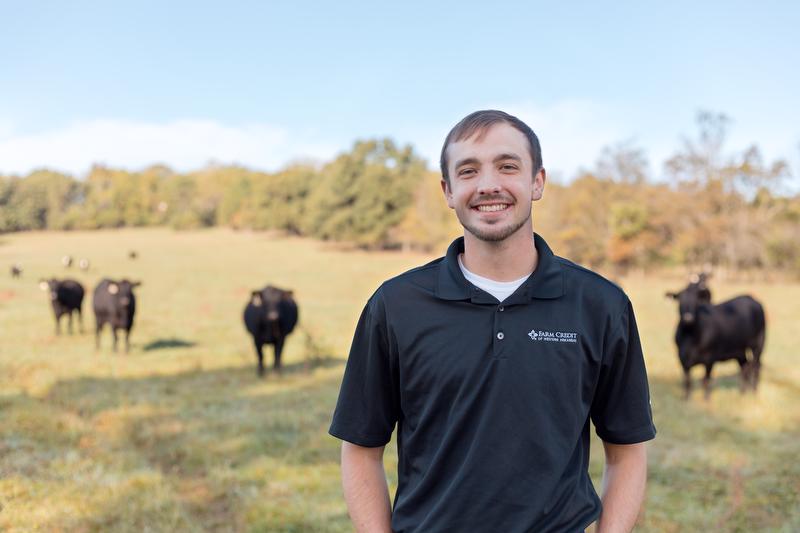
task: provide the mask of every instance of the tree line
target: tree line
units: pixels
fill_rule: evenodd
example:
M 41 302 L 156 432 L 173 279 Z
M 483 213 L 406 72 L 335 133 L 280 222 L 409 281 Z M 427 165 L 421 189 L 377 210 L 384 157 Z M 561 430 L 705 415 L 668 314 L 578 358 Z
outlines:
M 444 205 L 438 173 L 432 172 L 410 146 L 399 146 L 390 139 L 356 141 L 351 149 L 322 165 L 297 163 L 271 174 L 242 167 L 210 165 L 196 172 L 180 173 L 158 164 L 137 172 L 95 165 L 83 180 L 51 170 L 36 170 L 25 176 L 0 176 L 0 232 L 53 229 L 68 230 L 168 225 L 179 230 L 215 226 L 281 231 L 320 239 L 346 242 L 367 248 L 441 249 L 461 231 L 453 212 Z M 720 114 L 699 113 L 697 138 L 686 139 L 664 165 L 665 182 L 655 182 L 649 175 L 645 153 L 628 142 L 605 149 L 592 169 L 582 170 L 569 184 L 547 183 L 543 200 L 534 204 L 534 227 L 551 242 L 559 254 L 591 267 L 619 272 L 679 266 L 732 270 L 776 269 L 800 276 L 800 195 L 780 194 L 781 186 L 791 177 L 785 161 L 765 162 L 756 145 L 731 155 L 723 152 L 727 118 Z

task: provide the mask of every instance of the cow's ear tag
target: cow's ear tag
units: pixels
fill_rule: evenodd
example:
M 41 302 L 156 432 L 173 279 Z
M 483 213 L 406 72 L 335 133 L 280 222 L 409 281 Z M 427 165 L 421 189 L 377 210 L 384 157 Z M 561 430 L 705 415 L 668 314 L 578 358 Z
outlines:
M 108 292 L 111 294 L 116 294 L 119 292 L 119 288 L 117 284 L 110 284 L 108 288 Z
M 252 296 L 252 302 L 254 306 L 261 306 L 262 304 L 262 299 L 260 294 L 255 292 Z
M 43 291 L 47 291 L 49 288 L 48 282 L 42 281 L 39 284 L 39 288 Z

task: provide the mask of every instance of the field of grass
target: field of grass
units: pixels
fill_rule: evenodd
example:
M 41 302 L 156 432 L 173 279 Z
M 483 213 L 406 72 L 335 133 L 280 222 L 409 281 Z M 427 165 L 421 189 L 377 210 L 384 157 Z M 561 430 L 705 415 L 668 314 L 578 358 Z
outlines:
M 339 442 L 326 434 L 353 329 L 363 304 L 381 280 L 431 259 L 424 255 L 343 251 L 314 241 L 227 230 L 175 232 L 163 228 L 95 232 L 11 234 L 0 238 L 0 531 L 153 532 L 351 532 L 338 478 Z M 620 281 L 634 302 L 647 359 L 658 437 L 649 444 L 650 477 L 647 500 L 636 532 L 800 531 L 800 369 L 797 358 L 800 284 L 712 284 L 715 300 L 748 291 L 764 302 L 768 316 L 768 337 L 759 394 L 739 395 L 736 363 L 717 365 L 714 394 L 707 403 L 698 389 L 688 403 L 681 400 L 680 373 L 671 336 L 677 312 L 663 291 L 681 288 L 682 279 L 629 278 Z M 287 341 L 284 376 L 255 377 L 255 356 L 240 316 L 251 290 L 269 283 L 296 291 L 302 326 Z M 130 354 L 112 354 L 107 331 L 100 351 L 94 351 L 90 291 L 102 276 L 142 280 Z M 56 335 L 47 295 L 38 289 L 38 278 L 68 275 L 86 286 L 84 333 Z M 91 271 L 66 270 L 58 260 L 66 253 L 91 259 Z M 595 437 L 591 473 L 599 486 L 603 450 Z M 396 452 L 393 444 L 387 447 L 386 466 L 393 487 Z M 17 260 L 26 268 L 22 279 L 11 279 L 6 269 Z M 128 250 L 137 250 L 139 259 L 128 259 Z

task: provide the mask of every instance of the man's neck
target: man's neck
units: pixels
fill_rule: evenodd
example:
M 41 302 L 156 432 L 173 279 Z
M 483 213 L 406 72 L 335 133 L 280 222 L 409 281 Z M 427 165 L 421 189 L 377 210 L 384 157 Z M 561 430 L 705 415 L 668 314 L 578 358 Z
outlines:
M 531 227 L 526 230 L 517 232 L 503 241 L 495 242 L 483 241 L 466 231 L 464 237 L 464 253 L 462 259 L 465 268 L 475 274 L 496 281 L 513 281 L 531 274 L 535 270 L 538 263 L 538 253 L 535 247 Z

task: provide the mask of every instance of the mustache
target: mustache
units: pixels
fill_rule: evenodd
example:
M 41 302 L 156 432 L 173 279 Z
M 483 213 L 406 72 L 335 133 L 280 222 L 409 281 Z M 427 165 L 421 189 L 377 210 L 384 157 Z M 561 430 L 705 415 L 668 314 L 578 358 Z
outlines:
M 492 195 L 488 196 L 482 196 L 473 200 L 470 205 L 472 207 L 483 204 L 495 202 L 500 203 L 512 204 L 513 202 L 511 199 L 502 195 Z

